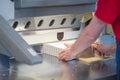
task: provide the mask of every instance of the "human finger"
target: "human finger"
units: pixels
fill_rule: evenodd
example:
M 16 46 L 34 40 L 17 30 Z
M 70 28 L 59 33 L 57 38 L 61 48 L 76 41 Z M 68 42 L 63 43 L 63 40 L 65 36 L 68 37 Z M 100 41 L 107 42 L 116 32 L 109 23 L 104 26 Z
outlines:
M 64 45 L 68 48 L 72 46 L 72 44 L 68 43 L 64 43 Z
M 96 49 L 97 48 L 97 44 L 92 44 L 91 46 Z

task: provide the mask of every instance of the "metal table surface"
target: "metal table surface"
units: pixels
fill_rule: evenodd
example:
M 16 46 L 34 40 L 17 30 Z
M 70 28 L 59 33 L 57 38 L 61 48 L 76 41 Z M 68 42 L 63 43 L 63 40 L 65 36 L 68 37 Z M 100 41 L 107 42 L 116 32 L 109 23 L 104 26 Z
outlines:
M 42 54 L 43 58 L 43 62 L 40 64 L 33 65 L 29 65 L 17 62 L 15 60 L 11 60 L 11 64 L 9 72 L 6 71 L 6 74 L 9 74 L 4 76 L 5 72 L 1 77 L 0 75 L 0 80 L 115 80 L 114 76 L 115 74 L 115 62 L 114 60 L 105 62 L 99 62 L 92 64 L 86 64 L 77 60 L 72 60 L 68 62 L 61 61 L 56 57 L 46 54 Z

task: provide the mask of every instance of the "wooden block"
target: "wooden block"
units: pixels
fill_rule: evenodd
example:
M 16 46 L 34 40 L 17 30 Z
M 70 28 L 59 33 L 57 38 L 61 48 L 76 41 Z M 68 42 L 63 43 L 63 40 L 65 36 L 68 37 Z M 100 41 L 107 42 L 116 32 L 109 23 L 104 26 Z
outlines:
M 106 58 L 100 57 L 96 57 L 84 58 L 78 58 L 79 60 L 85 63 L 89 64 L 94 63 L 100 61 L 105 61 L 113 59 L 115 59 L 111 56 L 107 57 L 108 58 L 104 57 Z

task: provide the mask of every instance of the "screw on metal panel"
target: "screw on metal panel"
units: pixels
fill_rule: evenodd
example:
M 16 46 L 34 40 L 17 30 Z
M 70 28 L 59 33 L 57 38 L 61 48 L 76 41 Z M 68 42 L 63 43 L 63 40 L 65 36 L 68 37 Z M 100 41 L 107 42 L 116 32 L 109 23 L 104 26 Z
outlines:
M 57 34 L 57 38 L 58 40 L 62 40 L 64 36 L 64 32 L 58 32 Z

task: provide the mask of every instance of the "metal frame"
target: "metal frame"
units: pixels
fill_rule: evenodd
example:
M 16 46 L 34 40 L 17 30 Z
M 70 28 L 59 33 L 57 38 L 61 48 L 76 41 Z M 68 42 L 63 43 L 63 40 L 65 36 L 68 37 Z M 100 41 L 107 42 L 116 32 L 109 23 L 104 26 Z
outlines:
M 22 37 L 17 33 L 19 32 L 17 32 L 12 28 L 10 26 L 6 20 L 1 16 L 0 17 L 0 47 L 4 48 L 1 54 L 3 54 L 8 55 L 8 54 L 13 57 L 18 61 L 23 62 L 28 64 L 32 64 L 41 63 L 42 61 L 42 57 L 34 51 L 32 47 L 26 43 Z M 3 52 L 4 51 L 6 52 Z
M 66 28 L 74 28 L 72 29 L 77 28 L 79 28 L 81 23 L 80 22 L 81 19 L 83 15 L 81 14 L 67 14 L 63 15 L 56 15 L 42 16 L 35 17 L 23 18 L 11 20 L 10 19 L 9 24 L 17 31 L 27 31 L 40 30 L 51 29 Z
M 61 1 L 57 0 L 16 0 L 15 3 L 15 18 L 25 17 L 29 17 L 42 16 L 51 15 L 66 14 L 80 14 L 86 12 L 90 12 L 95 10 L 95 4 L 97 0 L 59 0 Z
M 81 22 L 80 21 L 83 15 L 81 14 L 68 14 L 64 15 L 60 15 L 46 16 L 35 17 L 25 18 L 24 18 L 12 20 L 9 21 L 10 25 L 17 31 L 20 33 L 20 34 L 24 39 L 26 41 L 31 45 L 43 43 L 56 41 L 67 40 L 72 39 L 76 39 L 78 36 L 83 26 L 81 26 Z M 30 23 L 26 28 L 26 23 L 27 25 L 30 21 Z M 62 35 L 60 34 L 58 33 L 62 33 Z
M 87 4 L 91 4 L 96 2 L 98 0 L 17 0 L 15 1 L 16 5 L 16 8 L 23 8 L 36 7 L 45 7 L 58 6 L 67 6 L 76 5 Z

